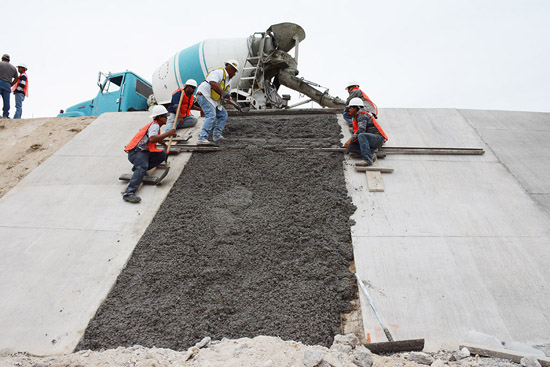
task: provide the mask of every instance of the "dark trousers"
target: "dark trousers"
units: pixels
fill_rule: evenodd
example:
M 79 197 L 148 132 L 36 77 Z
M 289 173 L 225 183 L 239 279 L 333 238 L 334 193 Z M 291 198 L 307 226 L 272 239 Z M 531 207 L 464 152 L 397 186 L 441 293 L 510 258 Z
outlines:
M 384 139 L 381 135 L 368 133 L 362 133 L 358 135 L 357 140 L 349 144 L 348 149 L 351 152 L 359 153 L 364 161 L 368 161 L 373 163 L 373 152 L 384 144 Z
M 135 193 L 141 184 L 148 170 L 156 167 L 166 160 L 167 156 L 166 152 L 152 152 L 133 149 L 128 154 L 128 159 L 133 165 L 133 174 L 124 195 L 131 194 L 135 194 Z

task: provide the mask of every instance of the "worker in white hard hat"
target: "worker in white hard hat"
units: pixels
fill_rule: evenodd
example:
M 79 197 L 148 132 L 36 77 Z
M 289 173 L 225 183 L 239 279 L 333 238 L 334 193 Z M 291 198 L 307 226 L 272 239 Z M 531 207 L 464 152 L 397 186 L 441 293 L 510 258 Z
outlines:
M 140 186 L 147 171 L 159 165 L 167 159 L 167 153 L 163 150 L 157 148 L 157 144 L 161 144 L 166 150 L 167 147 L 163 140 L 167 137 L 175 134 L 177 130 L 173 129 L 161 134 L 159 129 L 166 124 L 168 112 L 164 106 L 160 105 L 156 105 L 152 108 L 150 118 L 154 119 L 138 131 L 138 132 L 126 146 L 125 150 L 128 154 L 128 159 L 133 165 L 132 171 L 134 171 L 127 188 L 123 195 L 123 200 L 132 203 L 139 203 L 142 199 L 135 194 Z
M 349 113 L 353 118 L 352 122 L 353 128 L 353 133 L 350 139 L 343 146 L 348 148 L 349 152 L 359 154 L 367 166 L 371 166 L 376 158 L 374 153 L 379 148 L 389 139 L 371 113 L 367 112 L 364 108 L 364 103 L 361 98 L 355 97 L 350 100 L 347 106 Z
M 205 115 L 203 126 L 197 142 L 198 145 L 206 145 L 211 144 L 208 139 L 213 128 L 212 139 L 214 143 L 218 142 L 224 139 L 222 133 L 227 120 L 227 112 L 223 106 L 222 102 L 234 103 L 229 92 L 231 78 L 239 71 L 239 64 L 237 60 L 232 59 L 225 62 L 225 67 L 214 70 L 207 75 L 206 80 L 201 83 L 197 90 L 197 100 Z M 214 126 L 215 120 L 217 125 Z
M 348 105 L 352 98 L 358 98 L 362 99 L 365 103 L 365 107 L 363 107 L 377 119 L 378 111 L 376 104 L 359 88 L 359 83 L 356 81 L 350 81 L 345 89 L 348 91 L 349 95 L 346 101 L 346 105 Z M 350 126 L 352 125 L 353 118 L 348 111 L 347 106 L 344 111 L 343 116 Z
M 10 102 L 11 92 L 11 88 L 15 83 L 17 79 L 18 75 L 17 70 L 10 62 L 10 56 L 7 54 L 3 54 L 1 59 L 0 66 L 0 93 L 2 97 L 3 101 L 3 109 L 2 118 L 9 118 Z
M 13 85 L 11 89 L 14 95 L 15 99 L 15 103 L 16 111 L 14 115 L 14 119 L 20 119 L 22 115 L 22 104 L 25 98 L 28 97 L 28 88 L 29 86 L 27 73 L 26 75 L 27 68 L 26 64 L 22 63 L 18 63 L 17 67 L 19 75 L 16 81 Z
M 202 112 L 202 110 L 196 101 L 194 94 L 197 87 L 197 82 L 193 79 L 188 79 L 182 88 L 176 90 L 172 95 L 171 103 L 167 109 L 168 113 L 168 117 L 166 125 L 166 131 L 171 130 L 174 123 L 177 110 L 181 98 L 180 115 L 175 129 L 188 128 L 196 125 L 197 119 L 191 112 L 191 110 L 196 110 Z

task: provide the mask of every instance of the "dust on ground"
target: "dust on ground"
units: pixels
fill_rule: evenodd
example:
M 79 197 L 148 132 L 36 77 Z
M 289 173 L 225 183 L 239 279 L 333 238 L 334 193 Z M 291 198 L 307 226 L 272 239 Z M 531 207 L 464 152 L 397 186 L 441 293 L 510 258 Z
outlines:
M 97 117 L 59 117 L 24 119 L 0 119 L 0 161 L 0 198 L 4 195 L 29 173 L 38 166 L 93 121 Z

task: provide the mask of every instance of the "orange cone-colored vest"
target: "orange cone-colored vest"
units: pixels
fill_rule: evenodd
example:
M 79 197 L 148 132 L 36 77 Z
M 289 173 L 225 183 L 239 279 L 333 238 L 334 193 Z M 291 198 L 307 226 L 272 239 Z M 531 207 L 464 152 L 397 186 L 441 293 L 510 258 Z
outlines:
M 357 116 L 360 114 L 368 114 L 371 118 L 375 127 L 384 138 L 385 143 L 388 139 L 387 135 L 385 133 L 377 122 L 375 118 L 369 113 L 365 111 L 361 111 L 363 112 L 358 112 L 355 116 L 353 122 L 353 131 L 354 135 L 357 132 L 358 128 Z
M 26 77 L 26 81 L 24 89 L 24 94 L 27 98 L 28 96 L 28 87 L 29 83 L 27 74 L 25 73 L 27 72 L 24 72 L 19 75 L 17 80 L 15 84 L 14 83 L 11 89 L 12 92 L 14 92 L 17 88 L 18 87 L 21 76 L 21 75 L 25 75 Z
M 376 104 L 374 104 L 370 98 L 360 89 L 357 87 L 353 87 L 350 92 L 357 89 L 361 92 L 364 99 L 370 103 L 373 107 L 375 111 L 374 112 L 377 116 L 378 114 L 378 112 Z
M 152 121 L 139 130 L 138 132 L 126 146 L 124 150 L 128 152 L 136 147 L 141 140 L 145 135 L 150 126 L 154 123 L 158 123 L 156 121 Z M 151 143 L 149 140 L 148 145 L 148 150 L 151 152 L 161 152 L 163 151 L 157 148 L 155 143 Z M 159 130 L 159 135 L 160 133 L 160 128 Z
M 176 94 L 180 90 L 183 95 L 183 99 L 181 104 L 180 113 L 181 117 L 184 117 L 191 116 L 191 109 L 193 105 L 195 96 L 193 94 L 189 97 L 185 94 L 184 89 L 179 88 L 181 89 L 176 90 L 172 95 Z

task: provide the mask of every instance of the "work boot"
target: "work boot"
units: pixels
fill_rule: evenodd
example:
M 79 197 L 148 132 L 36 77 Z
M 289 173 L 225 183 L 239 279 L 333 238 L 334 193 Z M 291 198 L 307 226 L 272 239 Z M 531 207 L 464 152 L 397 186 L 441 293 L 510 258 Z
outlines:
M 373 164 L 373 162 L 364 160 L 355 164 L 358 166 L 372 166 Z
M 141 200 L 142 199 L 134 194 L 124 194 L 123 196 L 123 200 L 127 202 L 134 203 L 139 203 Z
M 214 143 L 218 142 L 222 142 L 226 139 L 221 135 L 217 135 L 219 136 L 215 136 L 214 135 L 213 140 Z
M 382 159 L 386 157 L 387 153 L 382 151 L 377 151 L 377 157 L 378 159 Z
M 214 145 L 211 142 L 205 139 L 200 139 L 197 141 L 197 145 L 201 145 L 205 146 Z

